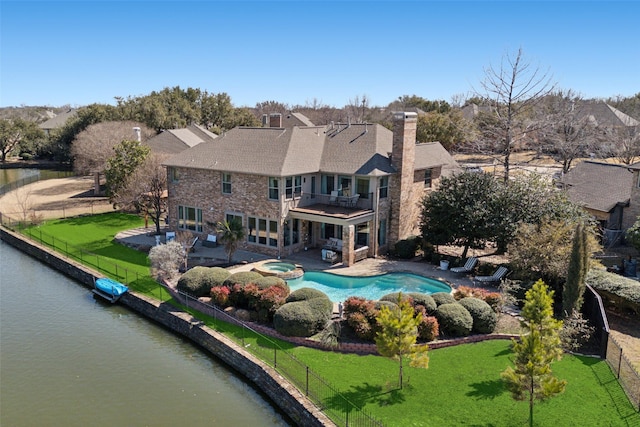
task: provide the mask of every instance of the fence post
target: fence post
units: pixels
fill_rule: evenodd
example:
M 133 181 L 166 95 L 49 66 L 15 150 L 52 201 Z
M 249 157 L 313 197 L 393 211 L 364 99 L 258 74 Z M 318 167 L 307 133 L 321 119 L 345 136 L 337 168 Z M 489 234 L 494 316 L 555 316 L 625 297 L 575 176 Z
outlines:
M 620 379 L 621 365 L 623 351 L 622 347 L 619 347 L 620 349 L 618 365 L 617 372 L 617 377 L 618 381 Z
M 274 368 L 278 369 L 277 368 L 277 349 L 274 345 Z
M 306 381 L 305 392 L 305 396 L 308 396 L 309 394 L 309 367 L 308 365 L 304 365 L 306 366 Z

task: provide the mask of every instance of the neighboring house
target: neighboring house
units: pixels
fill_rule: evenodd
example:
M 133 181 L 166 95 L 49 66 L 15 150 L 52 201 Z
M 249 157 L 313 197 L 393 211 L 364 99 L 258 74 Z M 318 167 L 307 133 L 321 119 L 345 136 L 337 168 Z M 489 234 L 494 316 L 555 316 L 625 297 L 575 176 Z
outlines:
M 145 141 L 145 144 L 149 146 L 153 152 L 171 154 L 176 154 L 201 143 L 206 142 L 210 142 L 218 136 L 200 125 L 191 125 L 186 128 L 166 130 Z
M 640 125 L 640 121 L 633 118 L 604 102 L 585 102 L 580 104 L 577 110 L 580 117 L 585 117 L 595 126 L 607 128 L 632 127 Z
M 640 162 L 632 165 L 602 163 L 593 161 L 584 161 L 572 169 L 561 178 L 560 184 L 566 191 L 572 201 L 584 207 L 600 224 L 605 233 L 605 240 L 610 243 L 615 240 L 616 236 L 622 233 L 633 224 L 640 213 L 640 192 L 638 176 L 640 169 Z
M 77 113 L 77 109 L 69 109 L 40 124 L 39 126 L 45 133 L 48 137 L 52 131 L 63 127 L 70 118 L 74 117 Z
M 238 218 L 245 228 L 246 236 L 241 248 L 274 256 L 283 256 L 312 247 L 321 247 L 331 240 L 338 241 L 343 263 L 350 266 L 358 259 L 385 253 L 397 241 L 418 233 L 420 202 L 423 196 L 437 186 L 440 177 L 459 170 L 457 163 L 439 143 L 416 144 L 417 114 L 405 112 L 394 114 L 394 132 L 376 124 L 334 124 L 327 126 L 313 126 L 299 116 L 274 114 L 269 116 L 269 128 L 236 127 L 207 144 L 200 144 L 175 155 L 165 162 L 168 170 L 168 212 L 170 228 L 180 230 L 188 230 L 203 236 L 215 233 L 216 222 Z M 284 127 L 285 120 L 301 120 L 303 124 Z

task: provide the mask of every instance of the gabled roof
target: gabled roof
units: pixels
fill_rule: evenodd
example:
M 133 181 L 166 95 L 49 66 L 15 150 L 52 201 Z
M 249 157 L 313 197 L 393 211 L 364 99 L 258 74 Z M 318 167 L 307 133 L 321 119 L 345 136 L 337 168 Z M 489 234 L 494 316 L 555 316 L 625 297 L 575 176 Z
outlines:
M 628 165 L 611 164 L 589 161 L 584 161 L 564 175 L 562 182 L 571 200 L 587 208 L 603 212 L 609 212 L 618 204 L 628 204 L 630 199 L 633 183 L 633 173 L 628 170 Z
M 65 124 L 69 118 L 74 117 L 77 113 L 77 109 L 69 109 L 40 124 L 39 123 L 39 127 L 44 130 L 50 130 L 59 128 L 65 125 Z
M 319 172 L 328 173 L 339 173 L 361 175 L 384 175 L 396 172 L 391 165 L 388 154 L 392 151 L 392 144 L 393 132 L 378 124 L 336 124 L 325 127 L 326 138 Z
M 161 152 L 171 154 L 175 154 L 195 146 L 204 142 L 209 142 L 215 139 L 217 135 L 198 125 L 191 125 L 186 128 L 166 130 L 146 141 L 146 144 L 149 145 L 154 152 Z
M 632 126 L 636 126 L 640 125 L 640 121 L 633 118 L 618 110 L 605 102 L 587 102 L 579 105 L 577 109 L 581 117 L 586 116 L 590 122 L 598 126 L 609 127 Z
M 442 167 L 442 176 L 448 176 L 455 172 L 460 170 L 459 165 L 455 161 L 447 150 L 438 142 L 431 142 L 427 143 L 420 143 L 416 145 L 414 170 L 418 170 L 438 167 Z
M 317 172 L 324 140 L 323 127 L 307 127 L 303 128 L 295 127 L 289 129 L 279 128 L 265 128 L 237 127 L 206 144 L 200 144 L 174 156 L 164 163 L 168 166 L 215 170 L 269 176 L 285 176 Z
M 165 166 L 202 169 L 270 176 L 287 176 L 314 173 L 379 176 L 392 174 L 396 172 L 389 157 L 392 150 L 393 133 L 383 126 L 376 124 L 336 124 L 328 126 L 294 126 L 290 128 L 254 127 L 236 127 L 210 142 L 197 145 L 174 156 L 165 162 Z M 457 163 L 439 143 L 429 143 L 416 145 L 416 168 L 426 168 L 442 166 L 445 171 L 458 169 Z

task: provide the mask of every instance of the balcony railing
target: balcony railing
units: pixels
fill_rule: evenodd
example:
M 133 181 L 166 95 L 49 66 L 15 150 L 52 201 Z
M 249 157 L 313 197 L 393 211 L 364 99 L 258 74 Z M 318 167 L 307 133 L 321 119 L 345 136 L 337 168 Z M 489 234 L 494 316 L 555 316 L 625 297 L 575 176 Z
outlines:
M 305 207 L 317 204 L 330 205 L 354 209 L 369 210 L 373 210 L 373 193 L 366 193 L 364 198 L 362 194 L 358 195 L 350 196 L 341 195 L 335 196 L 328 194 L 320 194 L 316 193 L 302 192 L 300 196 L 291 201 L 291 208 L 301 207 Z

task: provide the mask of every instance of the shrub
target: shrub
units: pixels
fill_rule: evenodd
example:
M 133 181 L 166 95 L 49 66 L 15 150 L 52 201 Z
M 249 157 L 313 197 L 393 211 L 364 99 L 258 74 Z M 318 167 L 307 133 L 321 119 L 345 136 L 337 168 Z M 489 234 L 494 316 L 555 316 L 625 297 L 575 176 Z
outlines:
M 208 272 L 209 268 L 205 267 L 194 267 L 182 275 L 178 281 L 177 285 L 177 289 L 190 295 L 196 297 L 210 296 L 211 285 L 208 279 Z
M 441 332 L 455 336 L 465 336 L 469 335 L 473 327 L 473 318 L 466 308 L 456 302 L 452 303 L 447 303 L 439 305 L 435 313 L 440 326 Z
M 607 305 L 618 310 L 632 312 L 636 315 L 640 314 L 640 286 L 637 281 L 622 276 L 614 273 L 610 273 L 603 270 L 593 269 L 588 272 L 586 283 L 596 289 Z
M 332 312 L 333 304 L 325 295 L 325 298 L 319 297 L 308 300 L 302 300 L 286 303 L 277 309 L 274 314 L 273 321 L 275 329 L 280 333 L 287 336 L 293 336 L 308 337 L 317 333 L 323 329 L 326 323 L 330 319 Z
M 413 304 L 414 308 L 418 308 L 420 306 L 424 307 L 427 314 L 433 314 L 437 308 L 437 304 L 432 296 L 428 294 L 418 293 L 411 293 L 407 294 L 413 299 Z
M 216 286 L 223 286 L 225 281 L 231 274 L 228 270 L 220 267 L 210 267 L 206 273 L 208 283 L 213 287 Z
M 472 297 L 480 299 L 488 303 L 495 312 L 498 312 L 500 305 L 502 301 L 502 295 L 498 292 L 491 292 L 483 288 L 476 288 L 465 286 L 459 286 L 455 291 L 453 295 L 458 302 L 464 298 Z
M 405 259 L 409 259 L 415 257 L 415 256 L 420 244 L 420 237 L 416 236 L 413 236 L 406 239 L 401 240 L 396 243 L 394 247 L 394 255 L 400 258 Z
M 480 299 L 473 297 L 467 297 L 460 300 L 459 304 L 463 306 L 471 315 L 473 319 L 473 324 L 472 331 L 482 334 L 494 332 L 497 322 L 497 316 L 495 312 L 488 303 Z
M 374 302 L 360 297 L 349 297 L 344 304 L 343 311 L 347 324 L 351 327 L 358 338 L 365 340 L 373 340 L 378 329 L 376 317 L 378 312 Z
M 265 323 L 272 322 L 275 311 L 285 303 L 285 299 L 288 293 L 288 289 L 275 285 L 268 288 L 259 290 L 259 296 L 255 304 L 255 308 L 258 313 L 258 320 Z
M 224 286 L 216 286 L 211 288 L 210 293 L 213 303 L 224 308 L 227 304 L 229 299 L 230 289 Z
M 420 340 L 428 342 L 434 340 L 438 337 L 439 333 L 439 325 L 438 321 L 436 317 L 432 316 L 423 315 L 421 322 L 418 326 L 418 336 Z
M 399 307 L 397 303 L 396 302 L 386 301 L 379 300 L 374 303 L 374 306 L 375 310 L 379 310 L 384 306 L 388 307 L 391 310 L 397 310 Z
M 266 289 L 270 287 L 275 286 L 279 287 L 286 291 L 287 296 L 290 291 L 290 289 L 287 283 L 284 279 L 274 276 L 266 276 L 262 277 L 255 281 L 255 284 L 261 289 Z
M 438 293 L 431 294 L 432 300 L 433 299 L 437 306 L 439 306 L 445 304 L 451 304 L 456 302 L 455 298 L 449 293 L 443 292 L 436 292 Z
M 288 295 L 286 299 L 286 303 L 292 302 L 310 300 L 316 298 L 328 298 L 326 294 L 321 291 L 311 288 L 301 288 Z
M 398 303 L 398 298 L 401 293 L 399 292 L 393 292 L 395 293 L 390 293 L 383 296 L 378 300 L 381 301 L 387 301 L 396 304 Z M 405 301 L 409 302 L 409 304 L 413 305 L 413 303 L 412 299 L 409 294 L 405 293 L 402 293 L 402 300 Z
M 177 276 L 180 268 L 184 263 L 186 255 L 184 248 L 178 242 L 172 241 L 166 244 L 157 245 L 152 247 L 149 252 L 149 258 L 153 277 L 159 280 L 166 279 L 170 279 Z
M 255 283 L 264 276 L 259 273 L 251 271 L 243 271 L 241 272 L 233 273 L 224 281 L 224 285 L 231 288 L 237 284 L 244 286 L 250 283 Z

